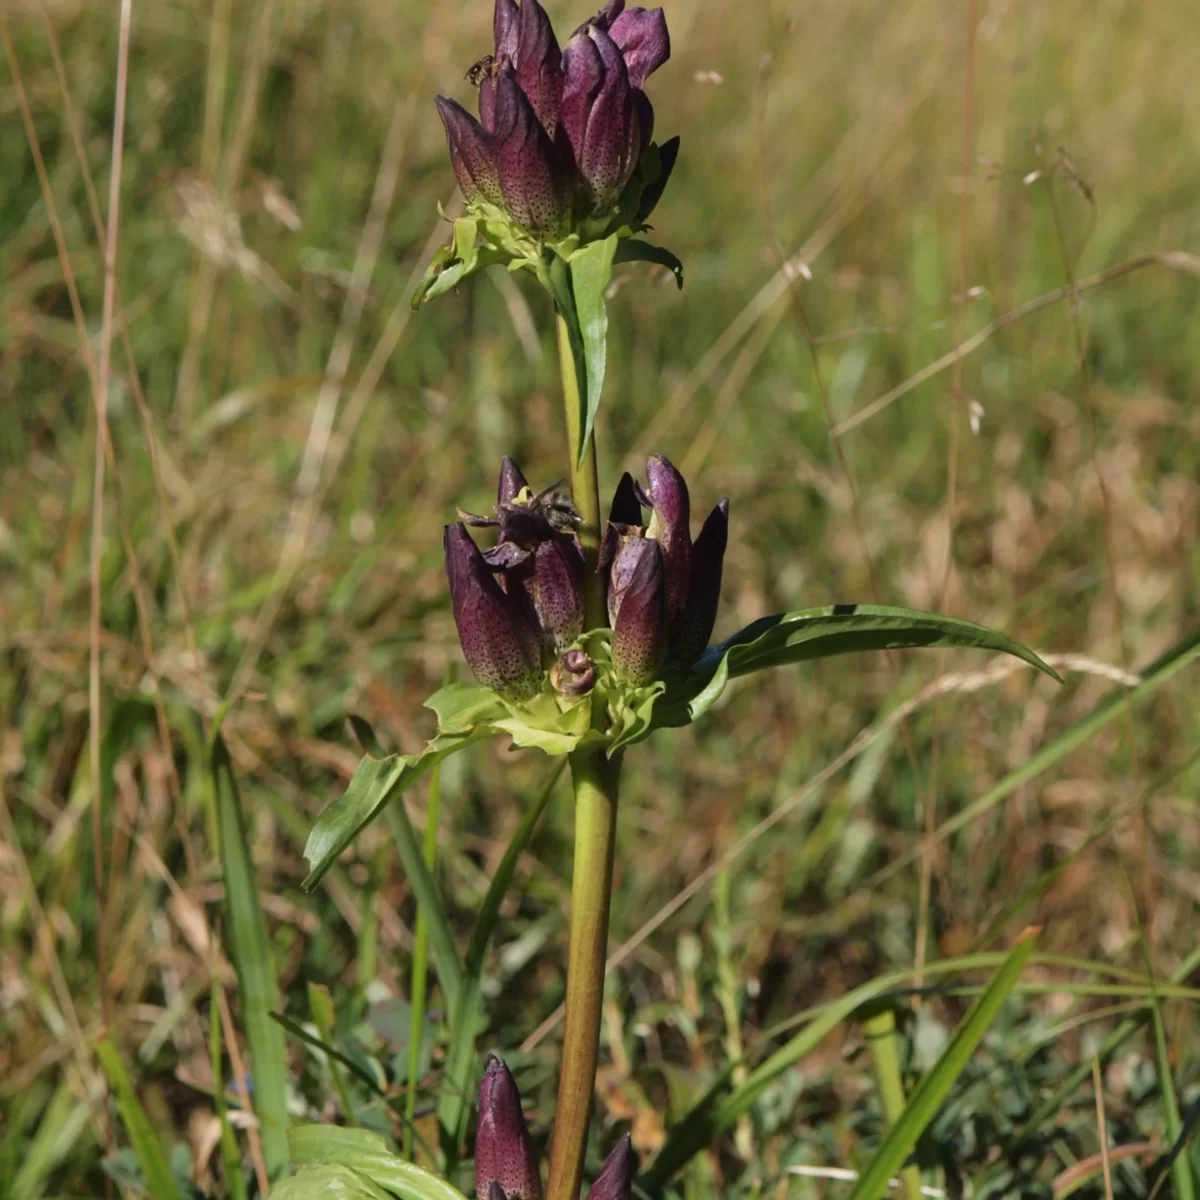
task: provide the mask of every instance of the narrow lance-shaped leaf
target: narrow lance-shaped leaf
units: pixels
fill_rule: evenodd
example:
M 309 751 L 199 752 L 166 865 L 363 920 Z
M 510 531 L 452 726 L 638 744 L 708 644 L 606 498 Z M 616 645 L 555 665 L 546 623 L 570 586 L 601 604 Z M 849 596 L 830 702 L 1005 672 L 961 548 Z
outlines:
M 267 1173 L 274 1178 L 286 1171 L 290 1163 L 286 1136 L 288 1121 L 286 1096 L 287 1080 L 283 1032 L 270 1015 L 279 1005 L 273 953 L 257 888 L 257 876 L 250 850 L 244 817 L 229 754 L 219 734 L 213 741 L 211 764 L 217 815 L 229 946 L 238 979 L 239 993 L 254 1077 L 254 1108 L 259 1124 Z
M 593 430 L 600 402 L 606 368 L 606 347 L 608 323 L 606 307 L 606 292 L 611 281 L 614 257 L 618 243 L 618 236 L 614 234 L 605 239 L 591 243 L 572 255 L 570 266 L 575 306 L 585 358 L 586 390 L 584 401 L 581 442 L 576 455 L 580 463 Z

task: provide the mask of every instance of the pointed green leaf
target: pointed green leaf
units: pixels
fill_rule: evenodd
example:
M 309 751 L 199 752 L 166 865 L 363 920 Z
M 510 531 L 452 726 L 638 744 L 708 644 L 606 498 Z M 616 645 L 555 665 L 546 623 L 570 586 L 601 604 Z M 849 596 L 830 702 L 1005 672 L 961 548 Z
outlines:
M 404 1200 L 464 1200 L 462 1193 L 434 1174 L 404 1160 L 388 1150 L 386 1141 L 379 1135 L 363 1129 L 350 1129 L 327 1125 L 303 1125 L 293 1129 L 289 1137 L 295 1161 L 302 1166 L 340 1165 L 363 1176 L 376 1186 Z
M 317 1166 L 304 1167 L 294 1176 L 272 1187 L 269 1200 L 391 1200 L 389 1194 L 379 1188 L 366 1177 L 347 1167 L 335 1163 Z
M 666 249 L 638 239 L 627 238 L 621 240 L 613 259 L 614 264 L 642 261 L 665 267 L 675 276 L 678 288 L 682 289 L 684 283 L 683 264 L 673 253 Z
M 96 1051 L 117 1101 L 118 1109 L 147 1188 L 153 1200 L 180 1200 L 164 1149 L 139 1100 L 118 1053 L 110 1041 L 105 1038 L 97 1042 Z
M 869 605 L 835 605 L 774 615 L 757 620 L 721 644 L 709 648 L 687 677 L 671 684 L 658 726 L 680 724 L 698 719 L 718 700 L 729 679 L 771 667 L 860 651 L 947 646 L 982 649 L 1010 654 L 1061 682 L 1061 678 L 1034 653 L 1006 635 L 968 621 L 910 609 Z
M 452 683 L 444 686 L 426 699 L 425 706 L 437 713 L 439 733 L 466 733 L 476 724 L 507 715 L 508 711 L 501 699 L 493 689 L 478 684 Z
M 287 1074 L 283 1033 L 270 1015 L 280 1004 L 272 949 L 261 904 L 241 803 L 228 752 L 221 737 L 215 734 L 210 756 L 225 897 L 226 926 L 230 952 L 237 975 L 242 1011 L 254 1079 L 254 1110 L 258 1118 L 265 1162 L 269 1176 L 274 1179 L 286 1171 L 290 1163 L 287 1141 Z
M 581 444 L 578 451 L 578 461 L 582 463 L 584 450 L 592 433 L 600 402 L 606 368 L 607 320 L 606 293 L 612 277 L 612 267 L 618 243 L 617 235 L 613 234 L 605 239 L 589 243 L 571 255 L 570 270 L 575 306 L 585 358 L 586 391 L 584 401 Z
M 574 371 L 576 396 L 570 396 L 568 379 L 564 374 L 564 386 L 568 386 L 567 405 L 576 404 L 578 413 L 578 439 L 569 449 L 577 461 L 582 463 L 587 441 L 583 433 L 587 423 L 587 399 L 588 395 L 587 358 L 575 299 L 569 263 L 551 249 L 546 248 L 539 277 L 553 296 L 558 313 L 566 329 Z M 560 333 L 560 356 L 562 350 Z
M 308 838 L 304 852 L 311 870 L 301 886 L 307 891 L 312 890 L 358 833 L 377 816 L 388 803 L 410 786 L 437 761 L 491 735 L 492 731 L 485 726 L 470 731 L 440 734 L 419 754 L 364 758 L 344 794 L 325 808 L 318 818 Z

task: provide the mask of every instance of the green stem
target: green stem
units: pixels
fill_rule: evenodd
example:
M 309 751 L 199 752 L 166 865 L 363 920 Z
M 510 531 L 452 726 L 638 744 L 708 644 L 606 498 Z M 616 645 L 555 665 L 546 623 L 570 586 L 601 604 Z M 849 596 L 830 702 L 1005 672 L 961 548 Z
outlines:
M 547 1200 L 578 1200 L 587 1144 L 597 1064 L 607 948 L 616 815 L 621 756 L 609 760 L 602 748 L 577 751 L 570 758 L 575 794 L 575 841 L 566 990 L 564 1035 L 547 1194 Z
M 592 436 L 581 461 L 577 450 L 581 434 L 582 411 L 578 377 L 568 326 L 561 314 L 556 314 L 556 325 L 568 441 L 569 477 L 573 501 L 581 521 L 578 533 L 587 566 L 586 582 L 585 629 L 592 629 L 606 625 L 602 580 L 596 570 L 602 529 L 595 440 Z
M 578 1200 L 587 1145 L 596 1074 L 607 949 L 616 818 L 621 755 L 608 759 L 603 748 L 591 748 L 573 753 L 570 760 L 575 796 L 575 839 L 566 984 L 564 1036 L 547 1193 L 547 1200 Z M 567 322 L 558 314 L 557 329 L 573 501 L 581 521 L 579 535 L 586 562 L 585 629 L 593 629 L 607 625 L 603 584 L 597 569 L 602 523 L 594 436 L 580 456 L 582 410 L 577 371 Z M 596 713 L 597 720 L 604 721 L 606 714 Z

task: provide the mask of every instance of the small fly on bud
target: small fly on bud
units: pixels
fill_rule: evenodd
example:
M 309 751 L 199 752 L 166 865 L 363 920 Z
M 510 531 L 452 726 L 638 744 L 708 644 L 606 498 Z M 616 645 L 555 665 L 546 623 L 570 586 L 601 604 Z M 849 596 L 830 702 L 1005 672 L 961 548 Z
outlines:
M 474 63 L 466 72 L 465 78 L 472 86 L 479 88 L 485 78 L 490 79 L 494 77 L 497 64 L 496 58 L 492 53 L 488 53 Z

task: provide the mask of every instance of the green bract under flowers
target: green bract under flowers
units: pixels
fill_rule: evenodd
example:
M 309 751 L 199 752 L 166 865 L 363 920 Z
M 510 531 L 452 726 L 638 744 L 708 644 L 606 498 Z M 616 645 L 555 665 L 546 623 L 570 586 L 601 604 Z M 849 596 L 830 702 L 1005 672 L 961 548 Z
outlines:
M 608 262 L 642 259 L 667 265 L 681 281 L 679 262 L 666 251 L 635 240 L 660 199 L 677 159 L 679 138 L 654 143 L 654 109 L 644 89 L 648 77 L 670 57 L 670 39 L 662 9 L 625 8 L 624 0 L 613 0 L 572 34 L 562 50 L 539 0 L 496 0 L 493 49 L 466 74 L 478 90 L 479 120 L 457 101 L 440 95 L 435 101 L 446 131 L 451 162 L 466 204 L 466 215 L 455 221 L 452 242 L 436 256 L 414 299 L 414 306 L 445 292 L 478 269 L 495 264 L 533 271 L 559 301 L 562 287 L 552 276 L 555 258 L 571 264 L 593 243 L 604 243 L 599 255 Z

